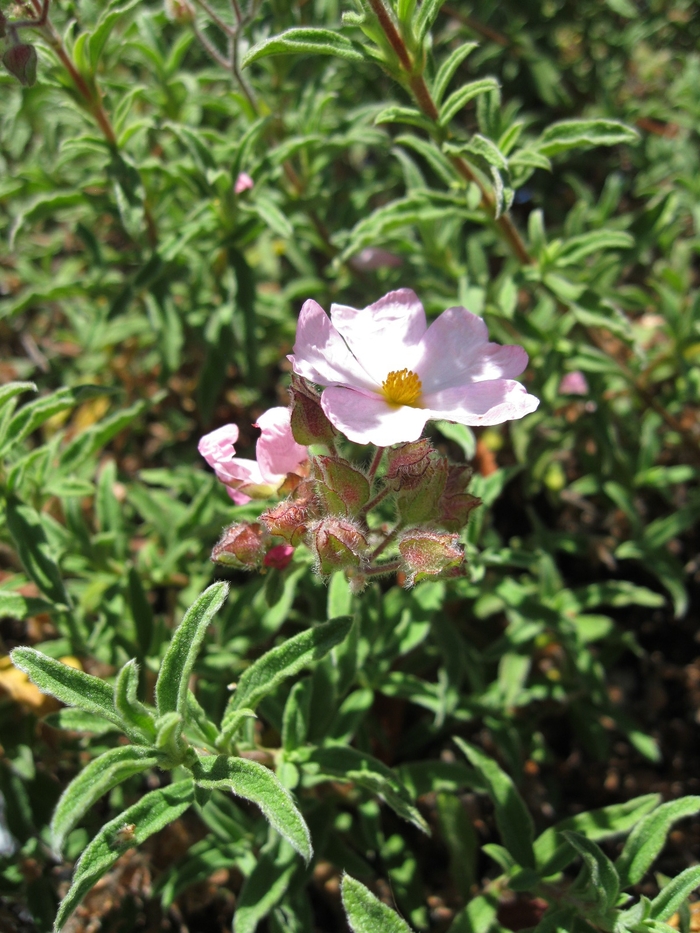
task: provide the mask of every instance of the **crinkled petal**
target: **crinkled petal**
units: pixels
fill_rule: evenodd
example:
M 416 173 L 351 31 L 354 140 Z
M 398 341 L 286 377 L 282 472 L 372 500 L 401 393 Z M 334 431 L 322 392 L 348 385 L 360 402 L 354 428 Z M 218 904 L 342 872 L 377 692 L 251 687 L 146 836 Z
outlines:
M 423 403 L 429 410 L 427 416 L 431 419 L 455 421 L 470 426 L 499 424 L 509 420 L 516 420 L 534 411 L 539 406 L 539 400 L 528 393 L 523 385 L 510 379 L 495 379 L 446 389 L 423 396 Z
M 411 289 L 404 288 L 389 293 L 373 304 L 361 310 L 338 304 L 331 305 L 331 319 L 334 326 L 344 339 L 354 355 L 373 379 L 375 386 L 380 386 L 391 371 L 413 368 L 419 346 L 427 328 L 426 316 L 422 304 Z
M 383 397 L 376 395 L 366 395 L 344 387 L 331 387 L 323 391 L 321 398 L 321 405 L 326 415 L 334 426 L 353 442 L 361 444 L 373 444 L 384 447 L 403 442 L 415 441 L 420 437 L 426 420 L 431 414 L 421 409 L 404 406 L 393 406 L 388 404 Z
M 296 443 L 293 437 L 290 424 L 290 413 L 287 408 L 275 407 L 268 410 L 258 418 L 257 425 L 261 430 L 261 437 L 257 440 L 256 451 L 257 463 L 264 478 L 272 481 L 291 472 L 295 472 L 300 464 L 308 459 L 307 448 Z
M 302 307 L 298 322 L 293 355 L 288 357 L 292 363 L 294 372 L 320 385 L 346 385 L 371 390 L 377 387 L 350 352 L 343 339 L 319 304 L 312 300 L 307 300 Z
M 237 441 L 239 436 L 239 428 L 234 424 L 227 424 L 209 433 L 201 438 L 198 445 L 198 451 L 213 469 L 217 464 L 232 459 L 235 453 L 234 445 Z
M 520 375 L 527 366 L 528 356 L 524 349 L 515 345 L 502 346 L 488 341 L 488 331 L 483 320 L 462 307 L 454 307 L 446 310 L 431 324 L 421 342 L 419 359 L 415 370 L 421 378 L 424 395 L 473 382 L 510 378 Z
M 213 466 L 217 477 L 221 482 L 227 485 L 235 484 L 239 485 L 243 483 L 250 484 L 259 485 L 265 482 L 265 480 L 256 461 L 243 458 L 233 458 L 227 461 L 218 463 Z

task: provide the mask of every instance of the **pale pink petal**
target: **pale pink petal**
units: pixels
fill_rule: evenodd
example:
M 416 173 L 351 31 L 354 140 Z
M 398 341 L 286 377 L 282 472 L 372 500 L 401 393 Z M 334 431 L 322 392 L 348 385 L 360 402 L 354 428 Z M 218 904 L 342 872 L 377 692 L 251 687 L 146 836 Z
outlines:
M 417 440 L 421 435 L 426 419 L 431 415 L 426 410 L 405 406 L 391 406 L 381 396 L 375 395 L 368 396 L 344 387 L 332 387 L 324 390 L 321 397 L 321 405 L 326 415 L 333 425 L 352 441 L 361 444 L 373 444 L 384 447 L 399 443 Z
M 247 502 L 251 501 L 251 497 L 246 495 L 238 490 L 227 486 L 226 490 L 229 496 L 234 502 L 235 504 L 240 505 L 246 504 Z
M 234 444 L 238 441 L 239 433 L 238 427 L 234 424 L 227 424 L 202 437 L 198 445 L 198 451 L 212 468 L 222 461 L 229 460 L 234 456 L 235 452 Z
M 244 483 L 249 484 L 259 485 L 266 482 L 256 461 L 243 458 L 233 458 L 225 462 L 220 462 L 214 466 L 215 472 L 219 480 L 227 485 Z
M 518 346 L 503 346 L 488 342 L 488 333 L 484 320 L 461 307 L 454 307 L 446 310 L 430 325 L 421 342 L 420 356 L 415 369 L 422 381 L 424 395 L 472 382 L 515 377 L 526 368 L 528 360 L 526 351 Z
M 300 312 L 293 355 L 288 357 L 292 363 L 294 372 L 320 385 L 345 385 L 365 388 L 371 392 L 377 386 L 351 354 L 342 338 L 318 303 L 310 299 L 305 302 Z
M 336 304 L 331 305 L 331 319 L 334 326 L 344 339 L 353 354 L 373 379 L 375 386 L 381 386 L 389 372 L 407 368 L 412 369 L 421 340 L 427 329 L 426 316 L 422 305 L 412 289 L 403 288 L 389 293 L 373 304 L 363 309 Z
M 264 478 L 271 481 L 283 477 L 288 473 L 296 471 L 298 466 L 309 458 L 307 448 L 295 442 L 291 430 L 289 408 L 275 407 L 268 410 L 258 418 L 257 425 L 262 432 L 256 446 L 257 463 Z
M 425 413 L 430 419 L 455 421 L 467 425 L 493 425 L 520 418 L 534 411 L 539 406 L 539 400 L 528 393 L 523 385 L 510 379 L 494 379 L 446 389 L 432 393 L 423 396 L 423 403 L 429 411 Z
M 250 175 L 245 172 L 240 172 L 235 181 L 234 190 L 235 194 L 239 195 L 245 191 L 254 188 L 254 182 Z
M 577 370 L 565 374 L 561 380 L 557 391 L 561 394 L 586 395 L 589 394 L 589 387 L 586 379 L 583 373 Z

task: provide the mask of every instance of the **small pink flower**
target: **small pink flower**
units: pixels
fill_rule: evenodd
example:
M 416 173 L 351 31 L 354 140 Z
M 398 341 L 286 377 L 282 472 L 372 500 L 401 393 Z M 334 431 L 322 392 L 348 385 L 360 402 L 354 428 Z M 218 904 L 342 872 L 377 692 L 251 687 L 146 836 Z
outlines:
M 234 191 L 236 195 L 241 195 L 244 191 L 252 189 L 254 186 L 254 182 L 250 175 L 245 172 L 241 172 L 237 177 L 234 186 Z
M 589 387 L 586 379 L 583 373 L 579 371 L 573 371 L 565 374 L 561 379 L 558 390 L 559 394 L 582 395 L 589 395 Z
M 314 300 L 305 301 L 299 319 L 293 355 L 289 357 L 296 373 L 324 387 L 320 403 L 330 422 L 353 442 L 383 446 L 418 440 L 427 420 L 445 420 L 471 425 L 492 425 L 523 417 L 537 408 L 539 401 L 513 379 L 524 371 L 529 359 L 520 346 L 502 346 L 489 342 L 485 322 L 462 307 L 449 308 L 428 327 L 423 307 L 412 289 L 399 289 L 361 310 L 342 305 L 331 305 L 330 319 Z
M 292 559 L 295 548 L 286 544 L 281 544 L 272 547 L 267 553 L 263 560 L 263 565 L 267 567 L 282 570 L 288 566 Z
M 282 407 L 275 407 L 262 414 L 255 425 L 262 430 L 256 446 L 257 461 L 235 457 L 235 444 L 240 432 L 235 424 L 226 425 L 202 437 L 198 446 L 199 452 L 214 470 L 218 479 L 227 486 L 228 495 L 238 504 L 243 504 L 253 498 L 266 498 L 274 494 L 283 483 L 288 473 L 295 473 L 308 458 L 308 450 L 295 442 L 291 432 L 289 410 Z

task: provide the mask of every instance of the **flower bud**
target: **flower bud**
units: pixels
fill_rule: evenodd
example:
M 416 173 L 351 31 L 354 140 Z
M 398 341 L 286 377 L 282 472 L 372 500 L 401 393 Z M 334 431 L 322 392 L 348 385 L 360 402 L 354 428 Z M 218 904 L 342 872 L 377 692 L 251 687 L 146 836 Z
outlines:
M 35 49 L 32 45 L 20 42 L 13 45 L 5 51 L 2 61 L 7 71 L 18 79 L 23 86 L 31 86 L 36 82 L 37 62 L 37 54 Z
M 195 17 L 195 11 L 189 0 L 165 0 L 164 7 L 167 19 L 179 25 L 186 25 L 192 23 Z
M 439 500 L 436 516 L 436 523 L 449 531 L 458 532 L 467 524 L 471 511 L 481 504 L 481 500 L 467 492 L 467 488 L 471 479 L 472 471 L 470 467 L 465 465 L 450 465 L 444 491 Z
M 277 545 L 271 548 L 266 554 L 263 560 L 263 566 L 280 570 L 284 570 L 288 566 L 292 559 L 294 552 L 294 546 L 286 545 Z
M 271 534 L 281 537 L 293 547 L 300 543 L 307 530 L 308 525 L 316 516 L 316 499 L 310 482 L 302 481 L 296 489 L 293 498 L 286 500 L 260 514 L 260 520 Z
M 330 514 L 349 515 L 356 515 L 369 500 L 371 489 L 369 481 L 364 474 L 340 457 L 319 456 L 312 459 L 312 475 L 317 481 L 317 494 Z
M 414 442 L 405 443 L 389 449 L 387 453 L 387 461 L 386 476 L 387 480 L 406 480 L 412 477 L 420 477 L 430 463 L 431 456 L 436 453 L 429 440 L 424 438 Z
M 254 182 L 250 175 L 245 172 L 241 172 L 237 177 L 234 186 L 234 194 L 239 195 L 248 190 L 252 189 L 254 186 Z
M 398 547 L 407 577 L 407 585 L 412 585 L 426 577 L 438 575 L 462 567 L 464 560 L 464 550 L 459 541 L 459 535 L 423 529 L 412 529 L 403 533 L 398 542 Z
M 367 540 L 357 526 L 350 520 L 341 518 L 324 518 L 313 527 L 310 544 L 317 558 L 319 572 L 325 575 L 330 574 L 337 570 L 343 570 L 360 567 L 367 552 Z
M 310 385 L 301 377 L 294 375 L 290 386 L 291 404 L 291 425 L 292 433 L 296 442 L 303 445 L 320 444 L 333 445 L 338 433 L 327 418 L 320 405 L 320 397 Z
M 438 518 L 438 505 L 444 492 L 448 476 L 449 464 L 444 458 L 440 457 L 428 461 L 422 473 L 418 475 L 406 475 L 401 479 L 397 495 L 397 506 L 402 523 L 407 524 L 435 523 Z
M 214 548 L 211 557 L 214 562 L 239 569 L 246 569 L 250 570 L 258 568 L 262 562 L 269 545 L 269 535 L 266 529 L 258 523 L 238 523 L 232 525 L 225 530 L 223 536 Z

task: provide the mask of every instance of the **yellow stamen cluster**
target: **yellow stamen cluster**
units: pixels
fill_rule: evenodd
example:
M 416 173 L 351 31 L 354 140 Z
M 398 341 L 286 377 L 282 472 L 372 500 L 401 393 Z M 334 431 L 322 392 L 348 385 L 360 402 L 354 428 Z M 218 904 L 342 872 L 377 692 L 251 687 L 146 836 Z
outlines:
M 405 368 L 399 371 L 393 371 L 389 373 L 382 385 L 382 391 L 388 403 L 392 405 L 401 406 L 419 407 L 419 402 L 422 391 L 422 383 L 417 374 Z

